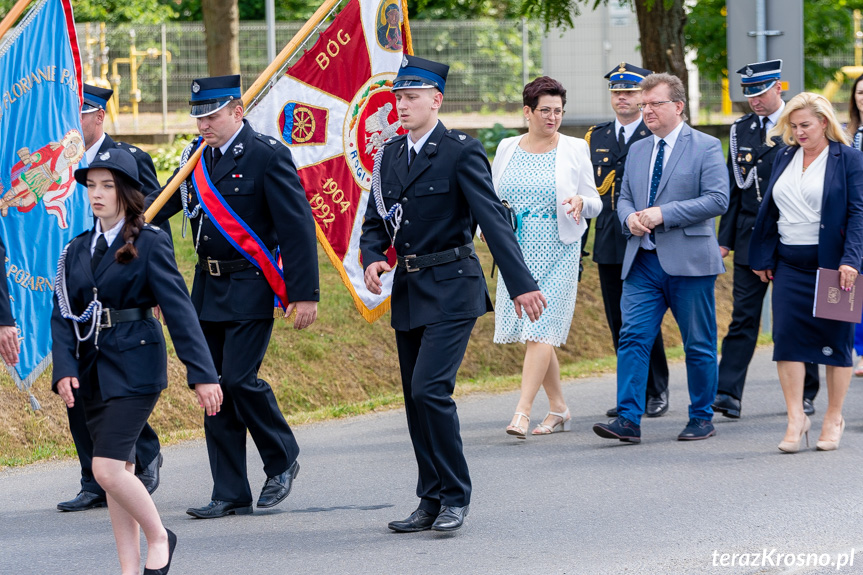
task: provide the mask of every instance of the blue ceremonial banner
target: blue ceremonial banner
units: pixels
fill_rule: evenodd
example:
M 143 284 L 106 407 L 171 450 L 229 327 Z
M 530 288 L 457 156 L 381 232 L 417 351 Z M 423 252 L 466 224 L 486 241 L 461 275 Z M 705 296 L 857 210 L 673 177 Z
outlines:
M 27 390 L 51 361 L 50 317 L 57 261 L 65 243 L 92 225 L 92 215 L 84 188 L 75 183 L 73 172 L 84 160 L 84 144 L 81 132 L 80 113 L 82 97 L 81 69 L 70 0 L 40 0 L 0 44 L 0 234 L 6 246 L 6 277 L 14 316 L 22 339 L 19 363 L 10 373 L 20 389 Z M 37 410 L 38 405 L 31 393 L 31 402 Z

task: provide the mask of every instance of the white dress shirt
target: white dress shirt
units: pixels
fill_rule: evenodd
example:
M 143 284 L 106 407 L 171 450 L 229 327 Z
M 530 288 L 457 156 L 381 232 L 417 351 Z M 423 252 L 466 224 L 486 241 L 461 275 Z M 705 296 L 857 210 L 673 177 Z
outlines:
M 798 149 L 791 161 L 776 181 L 773 192 L 773 199 L 779 211 L 779 218 L 777 224 L 781 242 L 786 245 L 817 245 L 819 241 L 821 211 L 824 193 L 824 182 L 829 149 L 829 144 L 808 167 L 804 173 L 803 168 L 803 148 Z
M 409 132 L 407 139 L 408 150 L 407 159 L 408 165 L 410 165 L 410 151 L 415 148 L 418 156 L 424 145 L 430 137 L 432 133 L 435 129 L 439 121 L 415 143 L 412 140 Z
M 108 246 L 110 247 L 122 229 L 125 222 L 125 218 L 121 218 L 116 225 L 106 232 L 103 232 L 101 228 L 101 222 L 97 217 L 96 221 L 95 232 L 92 239 L 90 249 L 91 256 L 92 258 L 99 236 L 104 235 Z

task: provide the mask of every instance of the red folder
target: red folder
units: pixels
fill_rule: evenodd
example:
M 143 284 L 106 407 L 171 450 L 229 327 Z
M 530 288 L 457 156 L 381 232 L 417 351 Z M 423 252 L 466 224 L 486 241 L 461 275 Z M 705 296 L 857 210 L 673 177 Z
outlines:
M 813 317 L 853 323 L 861 323 L 861 311 L 863 311 L 863 302 L 856 296 L 861 286 L 859 274 L 850 292 L 840 288 L 840 271 L 820 268 L 817 270 Z

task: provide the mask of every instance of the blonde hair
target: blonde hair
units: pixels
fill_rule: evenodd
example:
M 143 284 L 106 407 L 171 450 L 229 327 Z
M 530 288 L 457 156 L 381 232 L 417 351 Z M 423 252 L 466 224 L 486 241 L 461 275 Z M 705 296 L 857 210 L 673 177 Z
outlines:
M 833 107 L 827 98 L 819 94 L 808 92 L 802 92 L 793 97 L 786 105 L 784 110 L 775 126 L 767 134 L 768 145 L 774 146 L 773 136 L 781 136 L 782 141 L 787 145 L 791 146 L 796 144 L 790 124 L 790 116 L 793 112 L 805 109 L 810 110 L 820 121 L 826 121 L 825 137 L 829 140 L 849 145 L 849 140 L 837 118 Z

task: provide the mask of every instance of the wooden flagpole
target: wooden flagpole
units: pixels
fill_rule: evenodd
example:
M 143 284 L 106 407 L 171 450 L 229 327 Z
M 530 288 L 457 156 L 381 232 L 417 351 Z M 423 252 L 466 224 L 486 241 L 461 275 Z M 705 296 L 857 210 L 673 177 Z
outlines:
M 13 27 L 15 23 L 31 2 L 33 0 L 18 0 L 7 15 L 0 22 L 0 39 Z
M 335 6 L 343 0 L 326 0 L 283 49 L 276 58 L 259 76 L 243 95 L 242 99 L 244 107 L 248 106 L 257 96 L 271 79 L 291 57 L 297 49 L 321 22 L 331 10 Z M 144 217 L 149 223 L 177 189 L 182 181 L 186 180 L 191 174 L 207 145 L 201 145 L 145 212 Z M 20 0 L 19 3 L 25 3 L 31 0 Z

